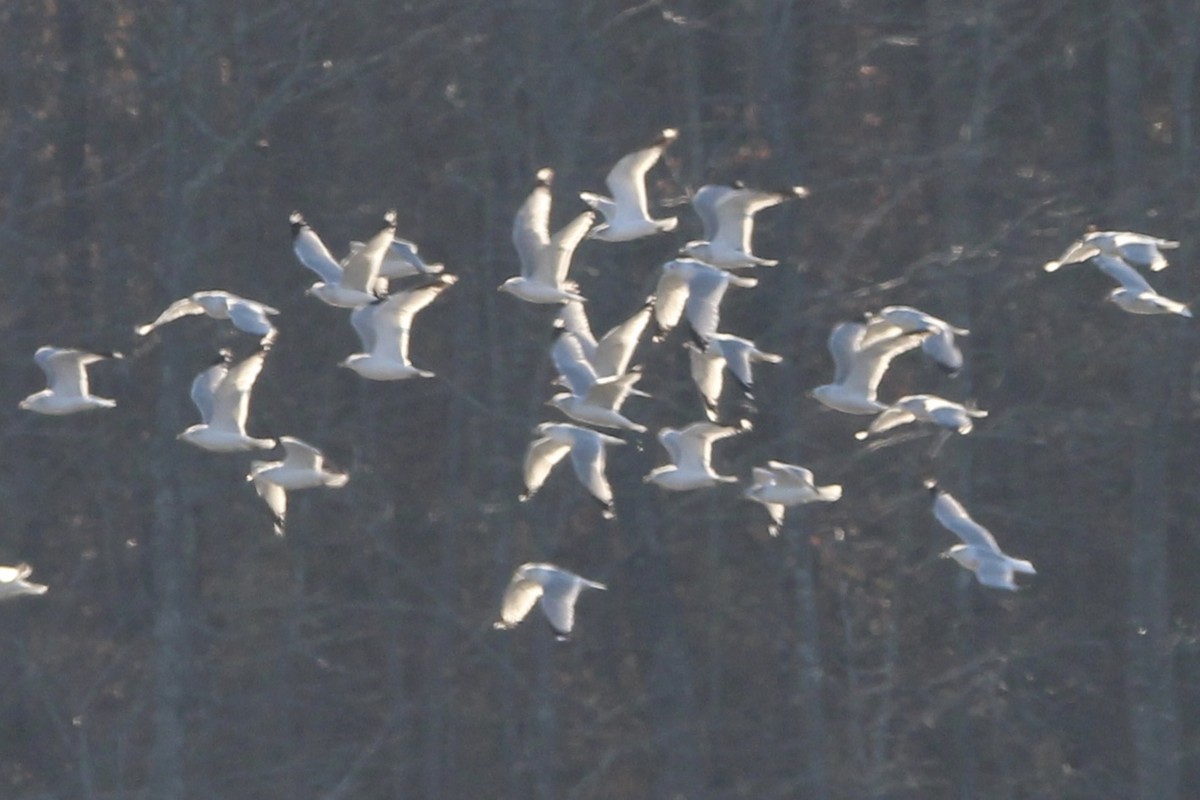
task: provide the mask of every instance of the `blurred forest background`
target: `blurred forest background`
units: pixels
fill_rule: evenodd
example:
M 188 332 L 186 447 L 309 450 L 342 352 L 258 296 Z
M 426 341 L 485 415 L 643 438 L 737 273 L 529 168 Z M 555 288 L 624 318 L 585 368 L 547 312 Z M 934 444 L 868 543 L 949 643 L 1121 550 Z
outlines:
M 1047 275 L 1040 268 L 1092 224 L 1183 240 L 1154 286 L 1185 303 L 1198 294 L 1197 0 L 436 0 L 9 0 L 0 4 L 0 269 L 4 278 L 0 562 L 30 561 L 51 593 L 0 605 L 0 796 L 14 800 L 349 798 L 923 798 L 1188 798 L 1200 787 L 1199 353 L 1192 320 L 1128 315 L 1101 300 L 1113 282 L 1086 266 Z M 803 464 L 846 489 L 842 502 L 792 514 L 781 538 L 766 535 L 766 514 L 731 487 L 670 495 L 640 481 L 665 456 L 655 441 L 609 453 L 619 519 L 606 523 L 566 467 L 522 505 L 520 464 L 535 422 L 550 419 L 549 307 L 533 307 L 495 290 L 517 267 L 510 226 L 539 166 L 556 169 L 554 228 L 579 211 L 578 190 L 600 190 L 610 165 L 670 125 L 682 135 L 649 177 L 657 215 L 680 214 L 679 232 L 627 244 L 584 242 L 574 264 L 598 332 L 633 313 L 676 248 L 700 229 L 690 208 L 661 206 L 710 181 L 808 185 L 812 197 L 760 214 L 755 252 L 782 262 L 727 298 L 721 326 L 787 358 L 760 370 L 755 431 L 717 446 L 717 469 L 742 475 L 771 457 Z M 188 292 L 222 287 L 281 308 L 280 338 L 255 389 L 249 432 L 303 437 L 352 474 L 346 489 L 294 494 L 286 540 L 245 478 L 250 456 L 203 453 L 174 439 L 195 418 L 187 386 L 224 343 L 248 353 L 251 339 L 203 317 L 180 321 L 136 342 L 131 329 Z M 437 379 L 375 384 L 334 365 L 358 347 L 346 314 L 302 294 L 314 278 L 292 256 L 287 214 L 300 209 L 337 254 L 374 232 L 386 208 L 399 209 L 399 231 L 461 280 L 416 321 L 414 359 Z M 910 304 L 968 328 L 966 372 L 951 380 L 918 357 L 899 358 L 880 390 L 884 400 L 923 390 L 978 403 L 992 415 L 929 461 L 930 437 L 915 430 L 874 451 L 851 437 L 868 420 L 826 411 L 804 393 L 833 374 L 825 340 L 834 323 L 889 304 Z M 489 627 L 514 566 L 543 558 L 610 585 L 582 598 L 574 641 L 558 645 L 538 619 L 507 633 Z M 1039 573 L 1020 594 L 989 592 L 940 553 L 956 540 L 933 521 L 921 478 L 934 473 L 1015 556 L 1032 559 Z M 17 401 L 42 385 L 31 355 L 40 344 L 126 351 L 127 360 L 95 366 L 92 385 L 118 408 L 56 419 L 17 411 Z M 631 400 L 627 413 L 655 429 L 702 417 L 677 335 L 639 351 L 654 400 Z

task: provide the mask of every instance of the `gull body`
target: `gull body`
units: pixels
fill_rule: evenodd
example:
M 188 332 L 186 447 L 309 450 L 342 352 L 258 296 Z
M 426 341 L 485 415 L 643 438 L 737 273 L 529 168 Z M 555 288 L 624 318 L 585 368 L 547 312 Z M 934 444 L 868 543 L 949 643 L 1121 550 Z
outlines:
M 512 629 L 524 620 L 535 604 L 540 605 L 541 610 L 560 641 L 569 639 L 574 625 L 575 607 L 579 594 L 585 589 L 606 590 L 606 586 L 549 563 L 526 563 L 517 568 L 505 590 L 499 619 L 493 624 L 496 629 Z
M 119 353 L 93 353 L 76 349 L 42 346 L 35 352 L 34 361 L 46 376 L 48 385 L 46 389 L 28 396 L 19 403 L 19 408 L 47 415 L 64 415 L 99 408 L 111 408 L 116 406 L 116 400 L 90 395 L 87 365 L 109 358 L 123 358 Z
M 692 204 L 704 226 L 704 239 L 687 242 L 681 251 L 688 256 L 725 269 L 778 265 L 778 260 L 760 258 L 751 252 L 754 216 L 757 212 L 788 200 L 807 196 L 807 190 L 800 186 L 790 187 L 783 191 L 756 190 L 738 186 L 707 185 L 700 188 L 692 198 Z
M 963 543 L 950 548 L 942 556 L 952 558 L 965 568 L 973 572 L 980 583 L 990 587 L 1014 591 L 1018 589 L 1013 577 L 1016 572 L 1033 575 L 1037 573 L 1029 561 L 1012 558 L 1003 553 L 991 533 L 972 519 L 958 501 L 931 481 L 927 483 L 933 498 L 933 513 L 938 522 L 961 539 Z
M 439 294 L 457 282 L 457 276 L 441 274 L 433 276 L 431 282 L 421 287 L 392 294 L 386 299 L 355 309 L 351 315 L 351 322 L 359 336 L 364 351 L 345 358 L 340 365 L 351 369 L 361 376 L 373 380 L 400 380 L 416 377 L 433 377 L 434 373 L 414 367 L 409 360 L 410 331 L 415 315 L 435 300 Z
M 981 409 L 970 407 L 933 395 L 919 394 L 902 397 L 879 414 L 866 430 L 855 433 L 856 438 L 863 439 L 912 422 L 920 422 L 931 423 L 943 429 L 964 435 L 973 431 L 973 419 L 987 417 L 987 412 Z
M 708 421 L 700 421 L 681 429 L 665 428 L 659 431 L 657 439 L 667 451 L 672 463 L 652 470 L 644 479 L 665 489 L 676 491 L 684 491 L 708 487 L 723 482 L 732 483 L 737 481 L 737 477 L 717 474 L 711 466 L 712 445 L 715 441 L 741 434 L 749 428 L 724 427 Z
M 602 427 L 620 428 L 645 433 L 646 427 L 627 419 L 619 412 L 626 399 L 635 392 L 634 386 L 643 376 L 636 370 L 604 378 L 598 378 L 575 334 L 564 330 L 557 337 L 551 353 L 561 381 L 570 391 L 554 395 L 547 403 L 576 420 Z
M 1169 265 L 1161 250 L 1179 248 L 1179 242 L 1126 231 L 1094 231 L 1088 233 L 1068 247 L 1066 251 L 1056 260 L 1047 262 L 1043 267 L 1045 271 L 1052 272 L 1065 265 L 1084 262 L 1099 254 L 1103 254 L 1122 259 L 1135 266 L 1148 268 L 1153 271 L 1160 271 Z
M 663 264 L 655 293 L 654 312 L 659 334 L 656 338 L 661 340 L 685 314 L 695 338 L 705 343 L 717 333 L 720 315 L 720 304 L 729 285 L 749 288 L 757 285 L 757 279 L 738 276 L 691 258 L 678 258 Z
M 769 461 L 766 467 L 757 467 L 752 469 L 752 484 L 744 492 L 744 496 L 765 506 L 773 523 L 767 528 L 770 535 L 777 536 L 783 524 L 787 507 L 817 502 L 835 502 L 842 497 L 842 487 L 838 485 L 817 486 L 811 471 L 803 467 L 776 461 Z
M 1126 312 L 1145 315 L 1174 314 L 1189 318 L 1193 317 L 1190 309 L 1184 304 L 1165 297 L 1157 293 L 1140 273 L 1122 259 L 1104 254 L 1094 256 L 1093 262 L 1101 271 L 1121 284 L 1119 288 L 1112 290 L 1106 298 Z
M 578 480 L 600 504 L 605 518 L 613 518 L 615 514 L 612 490 L 606 476 L 606 446 L 626 444 L 621 439 L 568 423 L 541 423 L 535 430 L 537 437 L 529 446 L 524 460 L 523 473 L 526 491 L 519 499 L 526 501 L 533 497 L 544 483 L 553 467 L 570 452 L 572 466 Z
M 537 183 L 514 218 L 512 237 L 521 265 L 521 275 L 506 280 L 498 289 L 528 302 L 546 304 L 585 300 L 575 283 L 568 279 L 569 268 L 575 249 L 585 236 L 594 219 L 594 214 L 589 211 L 579 215 L 552 236 L 548 233 L 551 204 L 550 186 L 553 179 L 553 170 L 544 167 L 537 174 Z
M 48 585 L 39 584 L 26 580 L 32 574 L 32 566 L 22 563 L 14 566 L 0 566 L 0 600 L 8 599 L 24 595 L 38 595 L 45 594 L 48 590 Z
M 659 160 L 665 150 L 678 136 L 678 130 L 670 128 L 662 130 L 659 137 L 651 146 L 631 153 L 620 159 L 607 175 L 606 182 L 611 198 L 588 192 L 581 193 L 579 197 L 593 209 L 603 215 L 605 221 L 597 225 L 588 233 L 588 237 L 612 242 L 628 241 L 674 230 L 678 222 L 677 218 L 654 219 L 649 216 L 645 177 L 650 168 Z
M 970 332 L 966 329 L 954 326 L 943 320 L 909 306 L 887 306 L 876 314 L 867 316 L 872 327 L 870 335 L 875 337 L 895 335 L 895 333 L 916 333 L 925 332 L 929 334 L 921 343 L 922 351 L 947 373 L 954 376 L 963 366 L 963 356 L 955 341 L 955 336 L 966 336 Z M 894 331 L 887 326 L 894 326 Z
M 228 320 L 239 330 L 259 337 L 264 344 L 271 345 L 275 340 L 278 332 L 268 317 L 279 314 L 278 310 L 259 302 L 250 300 L 222 290 L 208 290 L 194 293 L 172 303 L 151 323 L 135 327 L 135 334 L 144 336 L 161 326 L 186 316 L 203 314 L 218 320 Z
M 653 313 L 654 298 L 652 294 L 635 314 L 611 329 L 598 340 L 592 334 L 584 303 L 577 301 L 569 301 L 562 306 L 555 324 L 574 336 L 584 356 L 598 378 L 607 378 L 626 374 L 628 366 Z
M 381 265 L 385 254 L 394 238 L 396 214 L 393 209 L 384 214 L 384 227 L 360 248 L 352 252 L 340 263 L 334 259 L 319 237 L 299 212 L 293 212 L 290 218 L 293 240 L 293 250 L 302 264 L 322 278 L 306 291 L 329 305 L 346 308 L 356 308 L 378 300 L 383 286 L 379 281 Z
M 828 346 L 835 363 L 834 382 L 815 388 L 811 394 L 826 406 L 845 413 L 863 415 L 880 413 L 888 407 L 876 399 L 877 388 L 890 363 L 896 356 L 918 347 L 929 332 L 902 333 L 887 323 L 888 330 L 881 330 L 882 326 L 859 322 L 843 322 L 834 327 L 828 340 Z
M 250 437 L 245 432 L 251 391 L 264 363 L 267 348 L 260 348 L 257 352 L 231 367 L 229 350 L 222 350 L 214 364 L 196 376 L 192 384 L 191 397 L 201 416 L 203 422 L 186 428 L 177 438 L 200 448 L 214 452 L 236 452 L 254 449 L 272 449 L 276 444 L 275 440 Z
M 287 507 L 287 491 L 322 487 L 339 488 L 348 483 L 348 475 L 342 472 L 325 469 L 323 452 L 295 437 L 281 436 L 278 442 L 285 448 L 285 456 L 283 461 L 253 461 L 247 480 L 252 481 L 257 492 L 272 511 L 275 521 L 275 533 L 280 536 L 284 535 Z
M 783 358 L 779 355 L 759 350 L 754 342 L 734 335 L 717 333 L 711 336 L 703 348 L 691 342 L 685 343 L 689 353 L 691 375 L 703 399 L 708 417 L 714 422 L 718 420 L 719 401 L 723 388 L 723 376 L 727 368 L 747 398 L 753 400 L 753 380 L 752 367 L 755 362 L 781 363 Z

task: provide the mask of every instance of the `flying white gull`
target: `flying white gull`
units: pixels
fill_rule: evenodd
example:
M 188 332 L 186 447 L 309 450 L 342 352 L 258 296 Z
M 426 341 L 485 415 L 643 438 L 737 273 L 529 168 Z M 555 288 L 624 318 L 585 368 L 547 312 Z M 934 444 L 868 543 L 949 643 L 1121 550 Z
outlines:
M 965 568 L 971 570 L 982 585 L 1014 591 L 1018 588 L 1013 579 L 1014 572 L 1033 575 L 1037 573 L 1029 561 L 1011 558 L 1002 552 L 993 536 L 988 530 L 971 519 L 961 504 L 948 493 L 938 488 L 934 481 L 926 481 L 933 498 L 933 514 L 941 525 L 959 537 L 964 543 L 952 547 L 942 556 L 952 558 Z
M 153 322 L 135 327 L 135 334 L 144 336 L 161 326 L 186 316 L 204 314 L 217 320 L 228 320 L 239 330 L 259 337 L 262 343 L 268 345 L 273 344 L 277 336 L 277 331 L 268 316 L 280 314 L 278 310 L 259 302 L 246 299 L 229 292 L 218 290 L 197 292 L 170 304 Z
M 557 370 L 570 391 L 554 395 L 547 403 L 576 420 L 601 427 L 621 428 L 641 433 L 647 429 L 643 426 L 630 420 L 620 413 L 621 407 L 630 394 L 635 393 L 634 386 L 643 375 L 636 370 L 605 378 L 598 378 L 575 334 L 564 330 L 558 336 L 551 352 Z
M 261 348 L 238 364 L 229 367 L 231 352 L 223 348 L 214 364 L 196 376 L 192 384 L 191 397 L 201 416 L 203 423 L 187 427 L 177 438 L 206 450 L 217 452 L 235 452 L 256 449 L 272 449 L 276 444 L 275 439 L 261 439 L 248 436 L 245 431 L 252 388 L 263 366 L 268 348 Z
M 706 342 L 716 334 L 719 324 L 721 301 L 729 285 L 749 288 L 757 285 L 757 279 L 738 276 L 693 259 L 681 258 L 664 263 L 655 294 L 655 318 L 659 333 L 655 338 L 660 341 L 678 322 L 685 313 L 694 337 L 700 342 Z
M 568 272 L 575 249 L 585 236 L 595 216 L 590 210 L 579 215 L 552 236 L 548 233 L 551 202 L 550 186 L 554 173 L 548 167 L 537 172 L 537 184 L 518 211 L 514 219 L 512 238 L 521 263 L 521 275 L 507 280 L 497 288 L 532 303 L 564 303 L 572 300 L 583 301 L 577 285 L 568 279 Z
M 48 388 L 28 396 L 19 403 L 19 408 L 49 415 L 64 415 L 96 408 L 115 408 L 116 400 L 89 395 L 87 365 L 109 358 L 124 358 L 120 353 L 93 353 L 80 350 L 42 346 L 35 352 L 34 361 L 45 374 L 48 382 Z
M 1147 267 L 1153 271 L 1159 271 L 1167 267 L 1168 263 L 1161 250 L 1178 248 L 1181 243 L 1132 232 L 1104 231 L 1094 231 L 1086 234 L 1070 246 L 1059 259 L 1047 262 L 1043 267 L 1045 271 L 1052 272 L 1065 265 L 1084 262 L 1101 253 L 1121 259 L 1136 266 Z
M 288 491 L 322 487 L 338 488 L 347 484 L 349 477 L 344 473 L 325 469 L 323 453 L 316 448 L 294 437 L 284 436 L 278 440 L 285 450 L 284 461 L 253 461 L 247 480 L 252 481 L 258 494 L 267 504 L 275 517 L 275 534 L 283 537 L 285 530 Z
M 817 502 L 833 502 L 839 500 L 842 494 L 842 486 L 836 485 L 816 486 L 812 472 L 806 468 L 777 461 L 769 461 L 766 468 L 756 467 L 752 469 L 753 484 L 744 491 L 744 496 L 765 506 L 773 523 L 767 528 L 771 536 L 777 536 L 783 524 L 787 507 Z
M 678 136 L 678 131 L 672 128 L 661 130 L 660 136 L 650 147 L 633 152 L 620 159 L 607 175 L 606 182 L 611 198 L 588 192 L 579 194 L 582 200 L 604 216 L 605 221 L 591 230 L 588 237 L 612 242 L 628 241 L 676 229 L 678 218 L 652 219 L 649 215 L 645 177 L 647 172 L 660 158 L 665 150 Z
M 753 400 L 753 383 L 752 366 L 754 362 L 779 363 L 783 360 L 781 355 L 760 351 L 752 341 L 732 335 L 718 333 L 711 336 L 704 348 L 688 341 L 685 346 L 689 351 L 691 375 L 704 401 L 707 415 L 714 422 L 718 420 L 718 406 L 723 387 L 723 374 L 727 367 L 748 400 Z
M 414 316 L 436 299 L 439 294 L 457 282 L 458 278 L 452 275 L 442 274 L 433 276 L 431 282 L 421 287 L 392 294 L 387 299 L 360 307 L 351 313 L 351 322 L 359 336 L 364 352 L 348 356 L 340 365 L 351 369 L 363 377 L 374 380 L 398 380 L 416 377 L 433 377 L 434 373 L 413 367 L 409 359 L 410 332 Z
M 384 278 L 399 278 L 422 274 L 428 275 L 444 272 L 444 265 L 440 263 L 427 263 L 420 257 L 418 246 L 412 241 L 394 237 L 385 251 L 380 264 L 379 277 Z M 361 250 L 366 244 L 356 241 L 350 241 L 351 256 Z
M 938 366 L 951 375 L 955 374 L 962 368 L 963 356 L 955 341 L 955 336 L 966 336 L 970 332 L 966 329 L 954 326 L 945 321 L 909 306 L 887 306 L 876 314 L 868 314 L 867 319 L 870 327 L 867 339 L 892 336 L 898 333 L 913 333 L 925 331 L 930 334 L 921 343 L 923 352 L 935 361 Z
M 331 255 L 319 237 L 298 211 L 290 216 L 294 252 L 303 265 L 323 279 L 313 285 L 306 291 L 329 305 L 347 308 L 356 308 L 378 299 L 384 286 L 379 282 L 381 263 L 395 233 L 396 211 L 390 210 L 384 216 L 384 224 L 380 231 L 359 249 L 352 252 L 340 265 Z
M 719 482 L 737 482 L 737 477 L 721 475 L 714 472 L 711 466 L 712 442 L 744 433 L 749 428 L 748 424 L 741 427 L 725 427 L 702 420 L 680 430 L 665 428 L 659 431 L 657 438 L 667 451 L 672 463 L 652 470 L 643 480 L 669 490 L 684 491 L 712 486 Z
M 1105 298 L 1125 311 L 1136 314 L 1148 315 L 1163 314 L 1175 314 L 1189 318 L 1193 316 L 1189 308 L 1184 304 L 1164 297 L 1156 292 L 1139 272 L 1120 258 L 1101 254 L 1094 257 L 1093 262 L 1103 272 L 1121 284 L 1119 288 L 1112 290 Z
M 49 590 L 47 585 L 34 583 L 26 580 L 32 573 L 32 566 L 22 563 L 14 566 L 0 566 L 0 600 L 7 599 L 23 595 L 39 595 L 44 594 Z
M 650 296 L 636 313 L 610 330 L 598 340 L 594 337 L 589 324 L 584 304 L 578 301 L 564 303 L 555 322 L 573 335 L 598 378 L 615 377 L 626 373 L 630 361 L 653 312 L 654 296 Z
M 986 411 L 947 400 L 935 395 L 917 394 L 902 397 L 878 415 L 866 429 L 855 434 L 860 440 L 912 422 L 922 422 L 931 423 L 945 430 L 965 435 L 973 430 L 973 418 L 982 418 L 988 416 Z
M 537 602 L 559 641 L 569 640 L 574 624 L 575 606 L 578 596 L 583 589 L 606 590 L 605 585 L 585 578 L 549 563 L 525 563 L 516 570 L 504 593 L 500 617 L 493 625 L 498 629 L 512 629 L 523 620 Z
M 760 266 L 776 266 L 778 260 L 764 259 L 751 254 L 754 215 L 759 211 L 791 199 L 805 197 L 809 194 L 803 186 L 788 187 L 785 191 L 772 191 L 749 189 L 742 186 L 707 185 L 700 188 L 692 198 L 692 204 L 704 226 L 703 240 L 689 241 L 682 249 L 682 253 L 711 265 L 727 269 Z
M 897 356 L 915 348 L 930 334 L 926 331 L 907 333 L 894 330 L 890 333 L 879 333 L 881 327 L 859 322 L 843 322 L 834 327 L 828 340 L 828 346 L 835 363 L 835 375 L 832 383 L 817 387 L 812 392 L 812 396 L 828 407 L 850 414 L 878 414 L 888 407 L 876 399 L 877 388 L 891 361 Z
M 538 437 L 530 445 L 526 454 L 523 471 L 526 491 L 519 499 L 524 502 L 533 497 L 544 483 L 553 467 L 569 452 L 576 476 L 583 485 L 602 506 L 603 516 L 610 519 L 615 516 L 612 491 L 605 474 L 606 458 L 605 446 L 626 444 L 623 440 L 568 423 L 541 423 L 534 429 Z

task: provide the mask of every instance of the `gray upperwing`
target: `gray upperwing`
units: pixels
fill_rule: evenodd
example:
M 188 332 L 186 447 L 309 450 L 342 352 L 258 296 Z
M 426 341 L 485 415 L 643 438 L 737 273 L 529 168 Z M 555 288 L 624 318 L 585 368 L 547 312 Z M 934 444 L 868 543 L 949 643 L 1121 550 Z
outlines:
M 933 502 L 933 514 L 940 524 L 960 538 L 965 544 L 984 549 L 997 554 L 1001 552 L 995 539 L 988 530 L 971 519 L 963 506 L 947 492 L 939 491 Z

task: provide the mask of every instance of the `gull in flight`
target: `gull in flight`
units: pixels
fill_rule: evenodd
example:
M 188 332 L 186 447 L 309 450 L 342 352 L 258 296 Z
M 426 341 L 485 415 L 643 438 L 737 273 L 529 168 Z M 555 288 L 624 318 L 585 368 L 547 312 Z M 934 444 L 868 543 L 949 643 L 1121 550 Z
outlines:
M 754 256 L 751 251 L 754 215 L 759 211 L 792 199 L 805 197 L 809 194 L 804 187 L 794 186 L 782 191 L 772 191 L 749 189 L 741 185 L 729 186 L 707 185 L 700 188 L 692 198 L 692 204 L 703 224 L 703 239 L 687 242 L 682 250 L 685 255 L 725 269 L 777 265 L 778 261 Z
M 834 502 L 842 497 L 842 486 L 836 485 L 816 486 L 811 471 L 806 468 L 777 461 L 769 461 L 766 467 L 755 467 L 752 471 L 753 484 L 745 490 L 743 497 L 764 504 L 773 523 L 767 528 L 771 536 L 777 536 L 783 525 L 787 507 L 817 502 Z
M 580 214 L 553 235 L 549 234 L 549 221 L 551 205 L 550 187 L 554 173 L 547 167 L 537 172 L 537 183 L 515 216 L 512 237 L 521 265 L 521 275 L 507 280 L 497 288 L 529 302 L 549 304 L 585 300 L 575 283 L 567 278 L 574 251 L 585 236 L 594 219 L 594 214 L 589 211 Z
M 359 249 L 353 252 L 340 264 L 333 258 L 319 237 L 298 211 L 290 216 L 294 252 L 303 265 L 317 274 L 322 280 L 314 284 L 306 291 L 329 305 L 346 308 L 357 308 L 378 299 L 384 286 L 379 281 L 381 264 L 395 234 L 396 211 L 390 210 L 384 216 L 384 224 L 380 231 Z
M 19 403 L 19 408 L 49 415 L 64 415 L 96 408 L 114 408 L 117 401 L 89 394 L 87 365 L 109 358 L 119 359 L 124 357 L 119 353 L 93 353 L 80 350 L 42 346 L 35 352 L 34 361 L 46 375 L 48 388 L 28 396 Z
M 1094 257 L 1093 261 L 1100 270 L 1121 284 L 1119 288 L 1112 290 L 1105 298 L 1128 313 L 1148 315 L 1163 314 L 1176 314 L 1190 319 L 1193 315 L 1189 308 L 1184 304 L 1162 296 L 1155 291 L 1140 273 L 1121 258 L 1101 254 Z
M 732 335 L 718 333 L 711 336 L 703 348 L 689 341 L 684 345 L 689 351 L 691 375 L 704 401 L 708 418 L 714 422 L 718 421 L 718 406 L 723 387 L 723 375 L 727 367 L 748 400 L 753 400 L 753 383 L 752 366 L 754 362 L 779 363 L 784 359 L 780 355 L 760 351 L 752 341 Z
M 640 371 L 634 370 L 610 377 L 598 378 L 575 334 L 563 329 L 558 336 L 552 349 L 552 357 L 561 378 L 570 391 L 554 395 L 547 403 L 573 419 L 601 427 L 620 428 L 642 433 L 646 431 L 646 427 L 630 420 L 619 412 L 629 394 L 646 395 L 633 388 L 642 376 Z
M 252 388 L 262 369 L 268 348 L 261 348 L 238 364 L 230 366 L 231 354 L 229 350 L 222 349 L 217 360 L 192 381 L 191 398 L 201 415 L 202 423 L 188 427 L 176 438 L 213 452 L 235 452 L 256 449 L 271 449 L 277 445 L 274 439 L 261 439 L 248 436 L 245 431 Z
M 322 487 L 339 488 L 346 485 L 349 479 L 346 473 L 325 469 L 323 452 L 295 437 L 283 436 L 278 440 L 285 450 L 284 461 L 253 461 L 246 481 L 252 481 L 258 494 L 267 504 L 273 514 L 275 522 L 274 528 L 276 535 L 284 536 L 287 505 L 287 491 Z
M 843 322 L 834 327 L 828 340 L 828 346 L 835 363 L 835 375 L 832 383 L 816 387 L 811 395 L 828 407 L 846 413 L 863 415 L 880 413 L 888 407 L 876 399 L 877 388 L 891 361 L 897 356 L 915 348 L 929 335 L 928 331 L 905 333 L 888 325 L 884 331 L 882 326 L 858 322 Z
M 1168 263 L 1161 250 L 1178 248 L 1181 243 L 1132 232 L 1104 231 L 1094 231 L 1086 234 L 1070 246 L 1059 259 L 1047 262 L 1042 269 L 1051 273 L 1065 265 L 1084 262 L 1102 253 L 1114 257 L 1120 258 L 1134 266 L 1147 267 L 1153 271 L 1159 271 L 1167 267 Z
M 676 129 L 668 128 L 661 131 L 659 137 L 650 147 L 633 152 L 620 159 L 607 174 L 606 183 L 612 197 L 606 197 L 589 192 L 582 192 L 579 197 L 594 210 L 602 213 L 605 221 L 592 229 L 588 237 L 613 242 L 628 241 L 676 229 L 678 218 L 653 219 L 649 216 L 645 177 L 647 172 L 660 158 L 665 150 L 679 135 Z
M 973 431 L 973 419 L 987 417 L 986 411 L 947 400 L 935 395 L 917 394 L 902 397 L 879 414 L 865 430 L 856 433 L 855 437 L 860 440 L 912 422 L 922 422 L 931 423 L 948 432 L 955 432 L 964 435 Z
M 1037 573 L 1029 561 L 1011 558 L 1001 551 L 995 539 L 988 530 L 974 521 L 959 502 L 948 493 L 940 489 L 934 481 L 926 481 L 933 498 L 933 513 L 938 522 L 961 539 L 963 543 L 950 548 L 942 556 L 952 558 L 965 568 L 974 572 L 978 581 L 986 586 L 1014 591 L 1018 588 L 1013 579 L 1015 572 L 1032 575 Z
M 724 427 L 708 421 L 700 421 L 679 430 L 666 428 L 659 431 L 658 440 L 666 450 L 673 463 L 653 469 L 643 480 L 654 483 L 664 489 L 682 491 L 697 489 L 712 486 L 720 482 L 737 483 L 737 477 L 721 475 L 714 472 L 711 465 L 712 446 L 715 441 L 744 433 L 750 426 L 745 422 L 742 427 Z
M 23 595 L 39 595 L 44 594 L 49 590 L 47 585 L 34 583 L 26 580 L 32 574 L 32 566 L 22 563 L 15 566 L 0 566 L 0 600 L 7 599 Z
M 161 326 L 186 316 L 203 314 L 218 320 L 228 320 L 239 330 L 259 337 L 262 343 L 269 346 L 275 342 L 277 331 L 268 316 L 280 314 L 278 310 L 262 303 L 246 299 L 229 292 L 219 290 L 199 291 L 172 303 L 151 323 L 135 327 L 135 334 L 144 336 Z
M 867 314 L 871 332 L 868 337 L 890 336 L 899 333 L 915 333 L 924 331 L 931 334 L 921 342 L 923 352 L 948 374 L 955 375 L 963 366 L 963 354 L 955 343 L 955 336 L 966 336 L 970 332 L 966 329 L 954 326 L 945 321 L 909 306 L 887 306 L 876 314 Z
M 444 265 L 440 263 L 427 263 L 420 257 L 418 246 L 412 241 L 394 237 L 385 251 L 380 264 L 379 274 L 380 278 L 402 278 L 420 274 L 429 275 L 444 272 Z M 350 254 L 354 255 L 366 246 L 362 242 L 350 241 Z
M 655 339 L 660 342 L 685 314 L 695 338 L 704 344 L 716 334 L 719 323 L 721 301 L 729 285 L 748 288 L 757 286 L 757 279 L 739 276 L 690 258 L 679 258 L 663 264 L 655 295 L 654 307 L 655 319 L 659 332 Z
M 626 373 L 630 361 L 653 312 L 654 300 L 653 294 L 636 313 L 604 334 L 598 341 L 591 331 L 584 304 L 578 301 L 569 301 L 562 306 L 555 324 L 573 335 L 597 378 L 615 377 Z
M 604 518 L 610 519 L 615 516 L 613 494 L 605 474 L 606 458 L 605 446 L 626 444 L 621 439 L 568 423 L 541 423 L 534 429 L 538 437 L 530 445 L 526 454 L 523 471 L 526 491 L 519 499 L 523 502 L 533 497 L 544 483 L 552 469 L 570 451 L 573 468 L 578 479 L 601 505 Z
M 580 592 L 584 589 L 606 590 L 606 585 L 587 579 L 550 563 L 526 563 L 516 569 L 504 593 L 500 617 L 493 625 L 498 629 L 512 629 L 526 617 L 535 604 L 539 604 L 557 639 L 561 641 L 569 640 L 574 625 L 575 605 Z
M 397 292 L 383 300 L 360 307 L 351 313 L 351 322 L 361 341 L 363 352 L 349 356 L 339 366 L 348 367 L 363 377 L 374 380 L 400 380 L 415 377 L 433 377 L 435 373 L 413 367 L 409 359 L 410 331 L 415 315 L 435 300 L 443 291 L 457 282 L 457 276 L 443 274 L 435 275 L 430 283 L 415 289 Z

